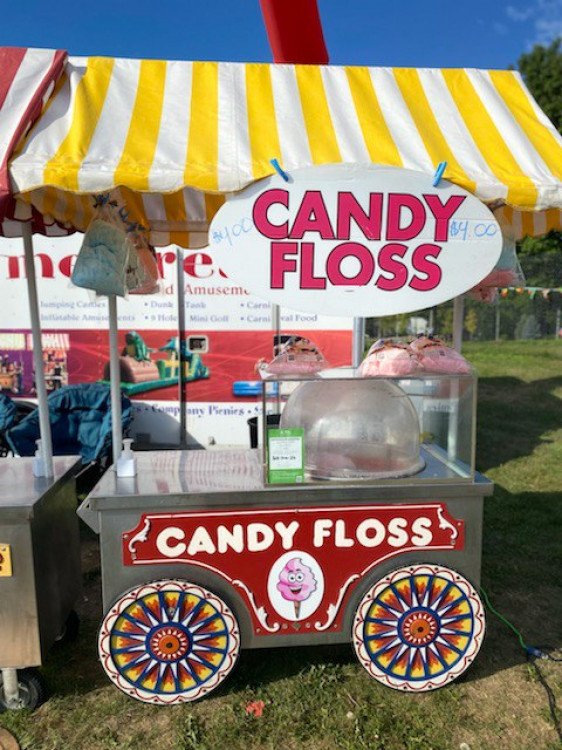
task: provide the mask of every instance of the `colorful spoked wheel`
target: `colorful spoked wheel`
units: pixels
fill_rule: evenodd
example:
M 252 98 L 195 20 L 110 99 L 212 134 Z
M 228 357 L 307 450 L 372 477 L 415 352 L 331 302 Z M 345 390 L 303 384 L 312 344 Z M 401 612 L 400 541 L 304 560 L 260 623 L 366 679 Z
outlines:
M 125 693 L 141 701 L 164 705 L 193 701 L 203 697 L 219 686 L 234 667 L 239 653 L 240 641 L 238 623 L 232 611 L 218 596 L 199 586 L 181 580 L 161 580 L 134 588 L 121 596 L 105 616 L 100 629 L 98 645 L 101 662 L 111 681 Z
M 435 565 L 413 565 L 396 570 L 377 582 L 364 596 L 357 610 L 353 626 L 352 639 L 358 659 L 372 677 L 392 688 L 404 691 L 422 692 L 439 688 L 460 676 L 473 662 L 481 646 L 485 630 L 485 620 L 482 602 L 472 585 L 461 575 L 446 567 Z

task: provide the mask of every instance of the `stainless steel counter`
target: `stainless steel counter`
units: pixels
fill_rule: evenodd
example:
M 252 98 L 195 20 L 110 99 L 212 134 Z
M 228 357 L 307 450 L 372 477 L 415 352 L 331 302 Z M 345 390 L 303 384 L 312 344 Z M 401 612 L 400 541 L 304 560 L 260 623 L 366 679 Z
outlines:
M 408 497 L 415 494 L 418 498 L 435 494 L 437 487 L 440 495 L 453 497 L 467 494 L 486 495 L 491 491 L 491 482 L 477 474 L 474 481 L 468 478 L 461 468 L 453 468 L 436 451 L 423 448 L 421 453 L 426 467 L 413 477 L 373 481 L 313 481 L 298 485 L 265 485 L 263 477 L 262 455 L 260 449 L 137 452 L 137 476 L 133 478 L 118 478 L 113 469 L 108 470 L 89 496 L 87 503 L 90 511 L 139 507 L 139 500 L 148 499 L 153 506 L 179 507 L 240 504 L 242 492 L 245 504 L 294 502 L 295 493 L 299 494 L 299 502 L 314 501 L 319 494 L 323 501 L 340 501 L 343 494 L 351 501 L 365 499 L 371 500 L 391 495 L 395 498 Z
M 73 467 L 80 460 L 78 456 L 65 456 L 53 458 L 54 472 L 54 477 L 50 478 L 42 477 L 35 477 L 32 470 L 33 458 L 19 457 L 9 457 L 0 459 L 0 512 L 4 518 L 6 513 L 10 511 L 24 515 L 30 512 L 34 505 L 52 489 Z

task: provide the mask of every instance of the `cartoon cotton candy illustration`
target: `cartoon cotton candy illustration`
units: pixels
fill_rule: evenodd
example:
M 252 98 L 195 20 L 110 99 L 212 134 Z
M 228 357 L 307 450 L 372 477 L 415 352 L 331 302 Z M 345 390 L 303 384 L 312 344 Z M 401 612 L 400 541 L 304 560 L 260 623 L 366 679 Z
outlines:
M 296 619 L 299 620 L 300 614 L 301 602 L 309 598 L 312 593 L 317 589 L 317 581 L 311 568 L 304 564 L 300 558 L 296 557 L 289 560 L 279 574 L 279 580 L 277 584 L 277 589 L 285 600 L 293 601 Z

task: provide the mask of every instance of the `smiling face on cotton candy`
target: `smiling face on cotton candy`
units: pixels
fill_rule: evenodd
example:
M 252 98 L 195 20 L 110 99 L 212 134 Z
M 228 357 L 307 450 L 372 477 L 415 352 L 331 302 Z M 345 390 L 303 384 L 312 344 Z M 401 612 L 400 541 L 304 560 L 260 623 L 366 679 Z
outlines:
M 300 558 L 296 557 L 289 560 L 279 574 L 279 580 L 277 584 L 277 588 L 283 598 L 289 601 L 298 602 L 306 600 L 316 590 L 317 584 L 316 579 L 310 567 L 304 564 Z

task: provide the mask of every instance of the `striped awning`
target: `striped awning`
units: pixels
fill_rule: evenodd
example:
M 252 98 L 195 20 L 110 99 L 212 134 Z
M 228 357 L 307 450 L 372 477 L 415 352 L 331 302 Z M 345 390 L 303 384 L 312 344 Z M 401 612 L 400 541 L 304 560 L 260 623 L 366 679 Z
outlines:
M 31 222 L 33 231 L 51 236 L 58 236 L 66 234 L 74 229 L 60 227 L 51 216 L 42 216 L 35 208 L 12 197 L 8 166 L 10 158 L 33 124 L 40 116 L 51 96 L 57 81 L 63 72 L 67 57 L 64 50 L 34 49 L 15 47 L 8 48 L 0 47 L 0 235 L 8 237 L 21 236 L 21 223 Z
M 187 247 L 205 244 L 206 228 L 225 196 L 273 172 L 270 160 L 277 157 L 286 171 L 316 164 L 347 162 L 400 166 L 432 174 L 440 161 L 448 162 L 444 177 L 466 189 L 494 208 L 504 207 L 503 224 L 512 232 L 540 233 L 559 226 L 562 207 L 562 138 L 536 104 L 516 71 L 414 69 L 160 61 L 70 57 L 48 107 L 9 166 L 13 190 L 41 212 L 84 231 L 92 215 L 92 194 L 117 190 L 136 220 L 151 228 L 154 245 L 176 243 Z

